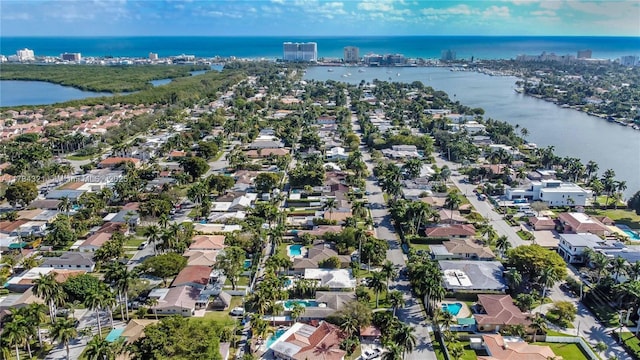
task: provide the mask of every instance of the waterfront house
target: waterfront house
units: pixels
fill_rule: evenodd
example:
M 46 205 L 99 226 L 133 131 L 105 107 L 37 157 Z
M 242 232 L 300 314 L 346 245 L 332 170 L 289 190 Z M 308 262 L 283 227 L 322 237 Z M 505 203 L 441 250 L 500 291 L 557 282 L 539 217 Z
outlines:
M 586 190 L 575 184 L 550 179 L 550 180 L 533 181 L 527 186 L 520 188 L 507 188 L 505 194 L 506 200 L 521 199 L 526 199 L 534 201 L 541 201 L 545 202 L 550 206 L 585 206 L 587 199 L 591 197 L 591 190 Z
M 564 233 L 589 233 L 600 236 L 608 235 L 610 231 L 604 224 L 586 214 L 573 212 L 574 213 L 560 213 L 557 217 Z

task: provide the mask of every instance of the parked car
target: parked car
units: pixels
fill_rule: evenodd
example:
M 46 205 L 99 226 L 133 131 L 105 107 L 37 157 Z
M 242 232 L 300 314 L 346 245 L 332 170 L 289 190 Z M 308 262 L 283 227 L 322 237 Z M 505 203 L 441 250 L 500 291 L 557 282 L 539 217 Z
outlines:
M 382 352 L 383 351 L 379 348 L 375 348 L 373 349 L 365 350 L 361 357 L 364 360 L 370 360 L 375 359 L 381 356 Z
M 243 307 L 236 307 L 232 309 L 230 313 L 231 316 L 243 316 L 245 312 L 245 311 Z
M 139 245 L 137 249 L 140 250 L 144 249 L 148 244 L 149 243 L 145 241 L 143 242 Z

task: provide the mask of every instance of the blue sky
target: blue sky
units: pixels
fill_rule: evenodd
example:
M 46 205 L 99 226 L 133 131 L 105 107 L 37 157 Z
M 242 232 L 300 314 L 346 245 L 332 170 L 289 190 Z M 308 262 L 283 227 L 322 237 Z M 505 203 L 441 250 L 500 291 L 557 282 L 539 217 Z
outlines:
M 188 35 L 219 36 L 268 36 L 289 35 L 332 36 L 367 35 L 599 35 L 640 36 L 640 1 L 521 0 L 481 1 L 366 0 L 327 1 L 315 0 L 255 0 L 251 1 L 233 0 L 69 0 L 0 0 L 0 36 L 113 36 Z

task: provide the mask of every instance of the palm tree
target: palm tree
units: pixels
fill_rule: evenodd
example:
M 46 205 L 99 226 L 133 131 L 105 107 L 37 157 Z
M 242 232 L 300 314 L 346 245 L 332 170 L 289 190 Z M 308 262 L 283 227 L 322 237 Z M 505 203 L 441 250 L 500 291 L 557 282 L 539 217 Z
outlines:
M 104 292 L 100 290 L 93 290 L 88 293 L 85 298 L 84 302 L 84 306 L 95 312 L 96 317 L 97 321 L 98 331 L 101 338 L 102 336 L 102 330 L 100 318 L 100 314 L 99 310 L 102 309 L 104 301 Z
M 599 283 L 601 279 L 602 271 L 606 268 L 609 263 L 607 256 L 599 252 L 594 252 L 590 255 L 589 252 L 587 256 L 590 263 L 593 266 L 597 273 L 597 283 Z
M 327 210 L 329 211 L 330 219 L 333 219 L 332 215 L 334 209 L 337 209 L 336 199 L 334 198 L 327 198 L 324 205 L 324 209 L 325 211 Z
M 46 305 L 34 302 L 35 303 L 30 304 L 25 308 L 28 315 L 29 320 L 31 327 L 35 324 L 38 334 L 38 340 L 41 349 L 43 346 L 41 332 L 41 324 L 45 322 L 47 318 L 47 309 Z
M 387 260 L 383 264 L 380 272 L 385 279 L 386 280 L 387 300 L 389 296 L 389 280 L 395 278 L 397 274 L 397 272 L 395 268 L 395 266 L 391 261 Z
M 417 341 L 414 328 L 406 324 L 402 324 L 399 329 L 395 332 L 394 337 L 394 342 L 403 348 L 403 358 L 406 353 L 411 353 L 414 349 L 416 345 Z
M 511 245 L 507 236 L 503 235 L 496 240 L 496 247 L 500 250 L 501 254 L 501 257 L 504 257 L 508 250 L 510 249 Z
M 304 313 L 305 309 L 305 307 L 301 304 L 297 302 L 294 302 L 291 308 L 290 312 L 291 314 L 291 318 L 293 318 L 295 322 L 297 322 L 300 316 Z
M 144 234 L 146 236 L 150 243 L 152 243 L 154 248 L 154 254 L 157 254 L 157 243 L 159 243 L 161 239 L 161 235 L 162 233 L 159 227 L 155 225 L 154 225 L 147 227 Z
M 457 193 L 458 192 L 451 191 L 453 192 L 449 192 L 445 201 L 445 207 L 446 207 L 451 210 L 451 218 L 453 218 L 453 211 L 458 208 L 462 201 Z
M 360 324 L 358 319 L 350 314 L 345 314 L 342 319 L 340 323 L 340 329 L 347 334 L 348 337 L 359 334 L 360 328 Z
M 37 267 L 40 263 L 40 261 L 33 256 L 27 256 L 29 257 L 24 257 L 21 261 L 21 266 L 26 270 L 28 270 Z
M 626 272 L 630 277 L 631 280 L 639 280 L 640 276 L 640 260 L 639 260 L 634 263 L 631 264 L 627 267 Z
M 138 277 L 138 271 L 135 269 L 130 271 L 127 266 L 119 262 L 116 262 L 108 268 L 105 274 L 105 280 L 109 281 L 113 286 L 117 290 L 121 304 L 124 303 L 124 308 L 126 311 L 126 319 L 129 320 L 128 296 L 128 292 L 131 285 Z
M 11 321 L 7 322 L 4 327 L 2 334 L 3 339 L 9 344 L 15 346 L 16 356 L 17 360 L 21 359 L 20 358 L 19 348 L 24 345 L 28 343 L 28 329 L 29 327 L 26 319 L 19 315 L 12 317 Z
M 59 283 L 56 281 L 53 273 L 42 275 L 34 280 L 33 293 L 44 300 L 48 305 L 52 324 L 55 322 L 56 310 L 57 306 L 63 304 L 66 294 Z
M 558 280 L 557 277 L 555 270 L 551 267 L 546 267 L 542 269 L 542 270 L 539 281 L 542 286 L 543 289 L 542 294 L 542 298 L 543 300 L 546 296 L 546 292 L 548 288 L 552 287 L 554 283 Z
M 153 297 L 150 297 L 147 301 L 147 303 L 153 310 L 154 315 L 156 320 L 158 320 L 157 311 L 157 306 L 159 302 L 157 298 Z
M 536 336 L 539 331 L 543 333 L 547 331 L 547 326 L 546 319 L 539 313 L 538 312 L 531 320 L 531 327 L 534 331 L 533 336 L 533 341 L 535 344 L 536 340 Z
M 112 350 L 109 342 L 102 338 L 98 336 L 94 336 L 87 344 L 85 351 L 85 357 L 89 360 L 110 360 L 116 357 Z
M 403 308 L 405 305 L 404 296 L 403 298 L 403 293 L 400 291 L 395 290 L 395 291 L 390 292 L 389 296 L 388 294 L 389 301 L 393 309 L 393 314 L 395 317 L 396 313 L 397 308 Z
M 461 359 L 464 354 L 464 350 L 462 346 L 458 343 L 450 343 L 447 349 L 448 349 L 450 355 L 456 360 L 457 360 Z
M 70 341 L 78 336 L 78 333 L 74 323 L 73 319 L 66 318 L 59 321 L 54 324 L 51 330 L 51 337 L 57 341 L 65 346 L 67 355 L 67 360 L 70 360 L 69 349 L 69 345 Z
M 433 311 L 433 313 L 431 317 L 431 321 L 433 326 L 435 329 L 434 331 L 441 331 L 441 320 L 444 312 L 439 308 L 436 307 Z
M 372 289 L 375 292 L 376 296 L 376 308 L 380 307 L 379 306 L 379 293 L 384 290 L 386 289 L 386 283 L 384 282 L 384 278 L 382 273 L 377 272 L 373 272 L 368 284 L 368 287 Z
M 281 301 L 276 303 L 272 304 L 271 308 L 272 312 L 273 327 L 274 326 L 275 328 L 275 317 L 281 314 L 284 310 L 284 306 Z
M 387 346 L 386 345 L 387 352 L 385 352 L 382 358 L 382 360 L 402 360 L 404 356 L 404 351 L 403 347 L 399 346 L 398 344 L 392 343 Z
M 442 321 L 442 325 L 444 325 L 447 331 L 451 331 L 450 330 L 451 325 L 455 323 L 455 317 L 448 311 L 443 311 L 440 320 Z
M 512 290 L 518 288 L 522 282 L 523 278 L 522 279 L 522 275 L 516 268 L 512 268 L 507 271 L 506 276 L 508 280 L 510 286 Z
M 618 281 L 619 276 L 625 274 L 627 265 L 625 259 L 621 257 L 616 257 L 612 263 L 611 266 L 612 266 L 612 270 L 615 274 L 614 280 Z
M 67 217 L 68 218 L 69 217 L 69 213 L 73 206 L 69 198 L 65 196 L 60 199 L 60 202 L 57 207 L 59 211 L 63 211 Z

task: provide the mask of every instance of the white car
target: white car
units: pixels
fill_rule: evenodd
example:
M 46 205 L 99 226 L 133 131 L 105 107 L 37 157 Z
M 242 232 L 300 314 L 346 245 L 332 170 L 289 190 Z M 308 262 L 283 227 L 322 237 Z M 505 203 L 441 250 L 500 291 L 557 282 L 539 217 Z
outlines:
M 243 316 L 245 312 L 244 308 L 242 307 L 235 307 L 235 308 L 231 310 L 230 315 L 233 316 Z
M 382 350 L 378 348 L 374 348 L 374 349 L 365 350 L 361 357 L 362 359 L 363 360 L 370 360 L 375 359 L 381 356 L 382 352 Z

